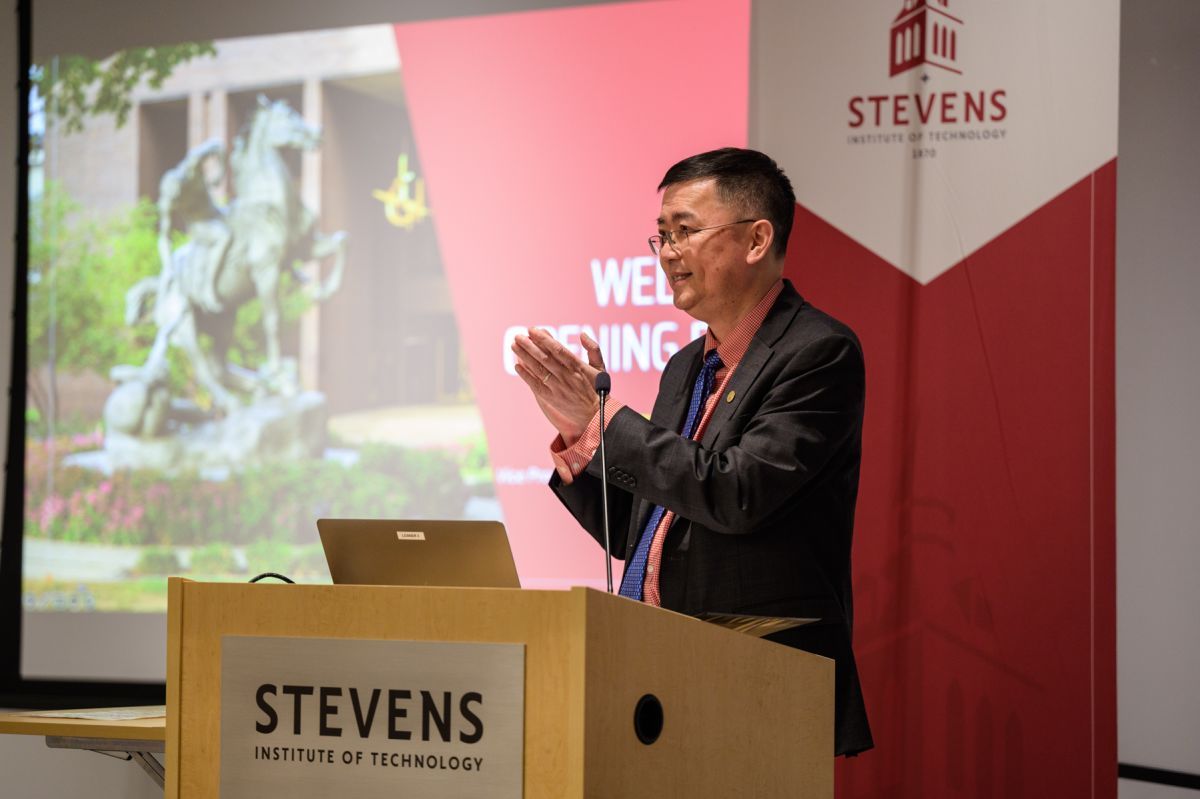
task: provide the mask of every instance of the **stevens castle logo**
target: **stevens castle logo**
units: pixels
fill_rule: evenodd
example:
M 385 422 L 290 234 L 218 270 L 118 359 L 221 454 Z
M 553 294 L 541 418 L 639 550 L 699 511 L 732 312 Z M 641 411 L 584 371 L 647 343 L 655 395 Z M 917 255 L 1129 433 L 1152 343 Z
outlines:
M 891 25 L 890 76 L 895 76 L 915 67 L 923 65 L 938 67 L 957 74 L 962 74 L 957 65 L 957 46 L 958 34 L 964 22 L 948 12 L 948 0 L 935 0 L 931 3 L 924 0 L 905 0 L 902 10 Z
M 961 17 L 951 13 L 948 0 L 903 0 L 903 6 L 889 28 L 888 69 L 889 79 L 918 69 L 908 82 L 912 90 L 906 93 L 882 92 L 854 96 L 849 99 L 847 125 L 853 132 L 847 136 L 847 143 L 856 145 L 902 143 L 917 145 L 912 152 L 912 158 L 937 157 L 933 142 L 998 140 L 1006 138 L 1006 128 L 994 126 L 1008 116 L 1007 93 L 1004 89 L 960 89 L 952 87 L 964 73 L 960 60 L 965 24 Z M 929 82 L 940 74 L 952 85 L 937 91 Z

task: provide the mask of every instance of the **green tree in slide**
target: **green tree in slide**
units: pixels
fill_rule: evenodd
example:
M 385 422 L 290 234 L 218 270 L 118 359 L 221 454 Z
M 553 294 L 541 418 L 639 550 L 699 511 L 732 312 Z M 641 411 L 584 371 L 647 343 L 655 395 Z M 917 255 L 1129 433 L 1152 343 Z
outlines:
M 59 57 L 53 64 L 33 66 L 31 77 L 39 96 L 45 99 L 47 113 L 63 123 L 67 132 L 82 131 L 87 117 L 112 113 L 119 128 L 124 125 L 132 108 L 130 93 L 144 80 L 149 88 L 158 89 L 177 66 L 198 57 L 216 55 L 215 47 L 210 41 L 162 46 L 130 48 L 101 61 L 75 55 Z

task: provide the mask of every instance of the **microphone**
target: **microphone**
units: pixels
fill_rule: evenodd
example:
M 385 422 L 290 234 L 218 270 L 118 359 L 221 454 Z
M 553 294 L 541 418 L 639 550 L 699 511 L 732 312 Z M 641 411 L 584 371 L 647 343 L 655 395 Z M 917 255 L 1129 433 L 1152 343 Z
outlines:
M 599 448 L 601 463 L 602 509 L 607 587 L 608 593 L 613 594 L 612 559 L 609 525 L 607 491 L 608 487 L 605 445 L 605 400 L 611 389 L 611 377 L 606 371 L 600 371 L 595 378 L 594 387 L 599 397 L 600 408 L 599 413 Z

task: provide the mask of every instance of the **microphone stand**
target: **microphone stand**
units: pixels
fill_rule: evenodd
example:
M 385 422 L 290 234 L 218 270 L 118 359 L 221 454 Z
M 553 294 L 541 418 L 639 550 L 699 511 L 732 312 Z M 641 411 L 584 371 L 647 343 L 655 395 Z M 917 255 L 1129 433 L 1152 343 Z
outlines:
M 605 444 L 605 406 L 606 398 L 611 388 L 611 378 L 608 373 L 603 371 L 598 373 L 595 379 L 595 389 L 599 398 L 599 432 L 600 436 L 599 445 L 602 491 L 602 509 L 607 587 L 608 593 L 613 594 L 612 560 L 607 495 L 608 487 Z

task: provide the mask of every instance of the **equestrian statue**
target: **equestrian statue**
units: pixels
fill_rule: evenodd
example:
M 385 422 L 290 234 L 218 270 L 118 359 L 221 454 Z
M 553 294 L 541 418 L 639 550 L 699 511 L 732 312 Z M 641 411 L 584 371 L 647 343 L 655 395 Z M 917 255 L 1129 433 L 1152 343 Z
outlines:
M 312 151 L 320 145 L 320 131 L 282 101 L 270 102 L 261 97 L 246 131 L 236 137 L 227 162 L 233 197 L 225 206 L 215 201 L 209 180 L 225 178 L 224 145 L 216 139 L 192 149 L 181 162 L 162 176 L 159 189 L 158 249 L 162 265 L 161 274 L 141 280 L 127 291 L 125 320 L 130 325 L 151 321 L 157 326 L 154 343 L 144 364 L 115 366 L 110 375 L 119 384 L 105 407 L 108 431 L 146 438 L 164 434 L 173 401 L 167 388 L 169 348 L 181 349 L 218 415 L 229 416 L 244 407 L 244 398 L 293 397 L 300 390 L 295 361 L 280 355 L 280 285 L 285 271 L 293 273 L 313 301 L 324 301 L 340 288 L 346 253 L 346 234 L 320 232 L 317 216 L 304 205 L 282 154 L 287 150 Z M 260 302 L 266 361 L 254 371 L 229 361 L 238 309 L 255 298 Z M 295 265 L 328 260 L 332 262 L 325 282 L 312 282 Z M 203 346 L 201 336 L 207 336 L 212 346 Z

